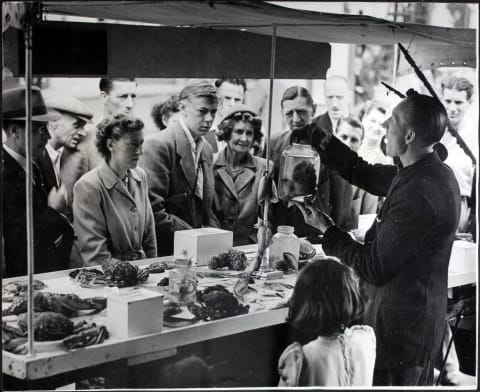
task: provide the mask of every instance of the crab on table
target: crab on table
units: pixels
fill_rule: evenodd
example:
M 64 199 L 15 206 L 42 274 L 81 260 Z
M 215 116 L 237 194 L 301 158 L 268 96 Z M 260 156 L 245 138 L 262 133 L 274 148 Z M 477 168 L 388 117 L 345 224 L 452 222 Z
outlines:
M 90 288 L 105 287 L 105 277 L 103 272 L 97 269 L 91 268 L 81 268 L 70 272 L 69 275 L 71 279 L 82 287 Z
M 53 341 L 62 339 L 62 342 L 67 349 L 79 348 L 101 343 L 110 336 L 105 326 L 98 326 L 93 322 L 84 320 L 74 323 L 68 318 L 59 313 L 51 312 L 40 312 L 34 314 L 34 320 L 33 324 L 34 332 L 34 339 L 37 341 Z M 18 323 L 18 328 L 11 326 L 2 321 L 2 348 L 7 351 L 17 354 L 24 355 L 27 353 L 27 313 L 24 313 L 19 316 Z
M 12 302 L 12 297 L 21 295 L 27 293 L 28 282 L 25 278 L 24 280 L 19 280 L 11 282 L 2 286 L 2 302 Z M 46 284 L 39 280 L 35 279 L 33 282 L 33 286 L 34 290 L 40 290 L 45 288 Z
M 106 260 L 101 264 L 105 275 L 105 281 L 107 285 L 121 287 L 125 287 L 134 286 L 138 284 L 143 283 L 148 279 L 150 273 L 146 270 L 143 270 L 138 267 L 133 265 L 127 261 L 123 261 L 115 258 L 111 258 Z
M 65 294 L 36 291 L 34 294 L 34 308 L 35 312 L 43 312 L 48 311 L 60 313 L 67 317 L 72 317 L 77 316 L 79 310 L 91 310 L 95 312 L 105 309 L 107 304 L 107 299 L 104 297 L 95 297 L 82 299 L 77 294 Z M 2 311 L 2 316 L 13 315 L 17 315 L 27 311 L 27 296 L 24 294 L 13 299 L 12 305 L 8 308 Z
M 202 291 L 197 292 L 197 296 L 198 304 L 192 304 L 188 306 L 189 310 L 198 318 L 206 321 L 219 319 L 248 313 L 250 306 L 241 304 L 233 294 L 221 285 L 216 285 L 214 286 L 207 287 Z
M 64 338 L 62 341 L 67 349 L 72 349 L 79 348 L 102 343 L 106 339 L 110 336 L 105 326 L 98 326 L 93 322 L 84 321 L 76 324 L 74 326 L 73 334 Z
M 39 312 L 34 314 L 33 324 L 34 332 L 34 339 L 38 341 L 49 341 L 62 339 L 73 333 L 74 323 L 67 317 L 62 314 L 54 312 Z M 21 313 L 18 318 L 18 325 L 22 333 L 27 333 L 28 325 L 28 313 Z

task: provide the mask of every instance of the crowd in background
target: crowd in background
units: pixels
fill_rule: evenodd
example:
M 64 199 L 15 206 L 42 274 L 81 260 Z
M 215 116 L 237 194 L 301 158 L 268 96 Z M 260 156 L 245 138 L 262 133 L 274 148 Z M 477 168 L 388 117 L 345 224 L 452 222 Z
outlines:
M 134 260 L 172 254 L 174 231 L 204 227 L 217 227 L 233 231 L 234 246 L 257 242 L 257 227 L 262 224 L 259 212 L 262 206 L 259 192 L 267 165 L 271 168 L 269 174 L 278 186 L 279 162 L 283 151 L 293 143 L 311 145 L 317 131 L 334 138 L 365 165 L 389 164 L 389 168 L 405 165 L 405 149 L 391 153 L 397 141 L 386 139 L 386 132 L 400 112 L 380 102 L 368 101 L 355 108 L 351 100 L 352 90 L 347 78 L 331 74 L 324 83 L 325 113 L 316 113 L 317 106 L 307 88 L 293 84 L 283 92 L 279 108 L 272 109 L 281 116 L 285 129 L 274 131 L 270 143 L 270 162 L 266 160 L 265 127 L 256 110 L 245 103 L 247 85 L 244 79 L 191 80 L 175 95 L 152 106 L 151 116 L 158 129 L 146 135 L 144 121 L 136 115 L 137 82 L 134 78 L 99 79 L 99 92 L 103 105 L 103 117 L 93 124 L 94 112 L 75 97 L 51 94 L 43 98 L 40 88 L 33 88 L 33 196 L 35 273 L 100 264 L 111 259 Z M 26 275 L 25 166 L 25 89 L 21 87 L 3 92 L 3 129 L 5 136 L 3 151 L 4 277 Z M 332 224 L 343 231 L 354 232 L 361 214 L 380 214 L 389 195 L 387 191 L 392 183 L 390 172 L 382 172 L 364 186 L 344 173 L 345 166 L 322 164 L 315 185 L 314 208 L 333 219 Z M 451 168 L 456 182 L 446 184 L 453 190 L 461 204 L 456 232 L 475 234 L 475 166 L 448 131 L 428 144 L 435 147 L 435 159 L 442 160 Z M 454 128 L 478 157 L 478 127 L 466 115 L 473 96 L 473 85 L 467 78 L 452 76 L 442 81 L 441 93 L 450 127 Z M 284 200 L 273 204 L 268 223 L 274 231 L 277 225 L 294 225 L 296 234 L 314 240 L 331 226 L 321 229 L 306 218 L 306 210 Z M 404 118 L 411 115 L 403 104 Z M 416 374 L 416 383 L 425 375 Z M 394 160 L 399 156 L 404 157 L 404 162 Z M 360 335 L 371 331 L 359 330 Z M 371 194 L 362 188 L 373 189 Z

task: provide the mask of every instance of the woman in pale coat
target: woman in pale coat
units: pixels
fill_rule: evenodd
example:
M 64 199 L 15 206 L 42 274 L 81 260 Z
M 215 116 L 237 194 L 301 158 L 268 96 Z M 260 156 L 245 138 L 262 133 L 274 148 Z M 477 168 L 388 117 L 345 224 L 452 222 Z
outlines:
M 73 206 L 74 220 L 74 227 L 77 237 L 77 245 L 82 257 L 84 265 L 100 264 L 111 257 L 123 260 L 133 260 L 156 257 L 157 251 L 153 214 L 149 199 L 146 173 L 136 165 L 142 153 L 144 137 L 143 131 L 144 125 L 140 119 L 126 117 L 120 114 L 113 119 L 102 122 L 98 127 L 96 144 L 98 150 L 104 159 L 101 164 L 81 177 L 75 185 Z
M 215 191 L 214 206 L 214 211 L 223 229 L 233 231 L 233 242 L 235 246 L 255 243 L 257 238 L 255 228 L 258 218 L 258 188 L 266 168 L 266 160 L 252 154 L 252 149 L 254 142 L 260 143 L 262 138 L 261 121 L 253 110 L 246 105 L 235 105 L 227 112 L 219 125 L 219 129 L 222 133 L 219 138 L 227 143 L 224 149 L 220 151 L 214 164 Z M 269 168 L 274 169 L 271 162 Z

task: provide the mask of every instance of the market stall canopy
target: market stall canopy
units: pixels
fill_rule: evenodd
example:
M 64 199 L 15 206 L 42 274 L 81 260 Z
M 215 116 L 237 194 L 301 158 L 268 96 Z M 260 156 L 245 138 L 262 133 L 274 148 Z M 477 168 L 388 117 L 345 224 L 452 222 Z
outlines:
M 295 10 L 263 2 L 247 1 L 125 1 L 121 2 L 101 1 L 42 1 L 45 11 L 50 14 L 107 19 L 160 25 L 161 27 L 144 26 L 106 25 L 94 28 L 90 27 L 90 31 L 104 31 L 103 43 L 109 47 L 105 72 L 91 71 L 87 75 L 127 73 L 139 76 L 189 77 L 218 75 L 252 77 L 269 77 L 269 37 L 272 33 L 272 24 L 277 24 L 278 49 L 277 58 L 278 78 L 323 78 L 330 59 L 329 43 L 392 45 L 401 42 L 410 50 L 421 68 L 444 65 L 476 66 L 476 32 L 472 29 L 447 28 L 407 23 L 394 22 L 368 16 L 350 15 Z M 120 69 L 110 63 L 121 58 L 118 52 L 127 44 L 124 54 L 134 60 L 139 47 L 150 47 L 150 51 L 144 52 L 141 61 L 131 61 Z M 157 52 L 168 47 L 172 48 L 161 57 Z M 86 29 L 87 24 L 80 24 L 74 29 Z M 179 58 L 190 63 L 179 66 Z M 224 58 L 213 63 L 211 56 Z M 210 62 L 208 66 L 201 61 L 202 56 Z M 43 27 L 51 26 L 51 32 L 54 25 L 49 21 Z M 255 63 L 248 68 L 248 61 Z M 118 39 L 126 39 L 122 44 Z

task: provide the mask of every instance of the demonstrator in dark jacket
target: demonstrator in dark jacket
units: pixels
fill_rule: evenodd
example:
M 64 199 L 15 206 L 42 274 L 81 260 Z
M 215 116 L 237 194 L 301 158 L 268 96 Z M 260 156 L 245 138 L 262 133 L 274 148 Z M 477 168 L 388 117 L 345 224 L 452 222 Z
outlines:
M 377 355 L 374 385 L 433 385 L 433 363 L 440 348 L 445 326 L 449 259 L 460 212 L 460 194 L 458 184 L 450 168 L 441 162 L 432 146 L 441 139 L 446 127 L 447 114 L 439 101 L 425 95 L 413 94 L 404 99 L 393 111 L 392 116 L 387 123 L 387 155 L 400 159 L 400 167 L 384 165 L 370 165 L 335 138 L 327 136 L 317 129 L 313 132 L 322 136 L 313 142 L 322 154 L 323 161 L 338 170 L 345 179 L 373 194 L 387 198 L 373 225 L 366 234 L 364 244 L 358 243 L 347 234 L 334 226 L 329 218 L 310 206 L 299 206 L 307 222 L 324 232 L 323 249 L 329 255 L 337 256 L 345 263 L 353 267 L 359 276 L 373 285 L 367 311 L 367 321 L 375 330 L 377 338 Z

